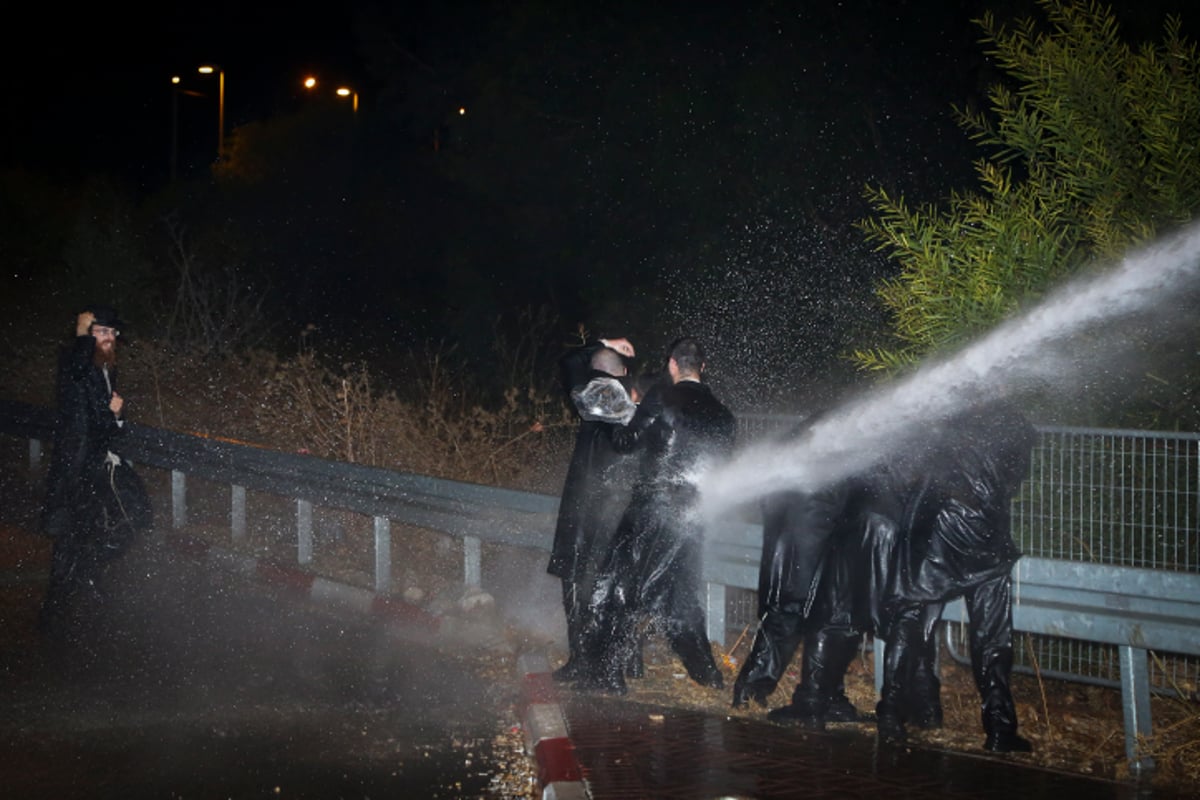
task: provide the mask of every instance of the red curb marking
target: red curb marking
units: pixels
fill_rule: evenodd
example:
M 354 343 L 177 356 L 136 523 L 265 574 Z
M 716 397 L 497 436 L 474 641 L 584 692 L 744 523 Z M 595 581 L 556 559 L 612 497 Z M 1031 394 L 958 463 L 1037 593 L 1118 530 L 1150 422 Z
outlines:
M 291 568 L 266 560 L 259 560 L 256 565 L 256 572 L 266 580 L 303 592 L 309 592 L 315 579 L 315 575 Z
M 542 786 L 561 781 L 582 781 L 582 771 L 574 752 L 574 747 L 568 737 L 541 740 L 535 747 L 535 755 L 539 769 L 538 773 L 539 781 Z
M 440 620 L 419 607 L 404 601 L 391 598 L 381 595 L 376 595 L 372 601 L 371 612 L 402 622 L 418 624 L 431 630 L 436 630 L 440 624 Z
M 524 694 L 527 705 L 540 704 L 553 704 L 558 702 L 557 692 L 551 673 L 527 673 L 524 677 Z

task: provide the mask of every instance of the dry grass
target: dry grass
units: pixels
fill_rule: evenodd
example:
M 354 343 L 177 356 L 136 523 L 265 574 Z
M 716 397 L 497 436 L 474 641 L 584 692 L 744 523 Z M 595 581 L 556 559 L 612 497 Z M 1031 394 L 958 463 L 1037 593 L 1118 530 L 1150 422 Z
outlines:
M 288 359 L 260 350 L 219 359 L 170 352 L 152 341 L 143 340 L 121 346 L 121 389 L 129 418 L 158 427 L 339 460 L 465 481 L 552 492 L 559 490 L 572 437 L 572 419 L 560 397 L 531 385 L 511 386 L 492 404 L 473 400 L 481 395 L 464 368 L 442 353 L 411 354 L 403 374 L 390 376 L 392 385 L 411 387 L 406 397 L 381 386 L 383 382 L 363 363 L 342 363 L 306 350 Z M 41 342 L 24 345 L 21 355 L 0 367 L 0 377 L 10 399 L 53 406 L 53 368 L 57 343 Z

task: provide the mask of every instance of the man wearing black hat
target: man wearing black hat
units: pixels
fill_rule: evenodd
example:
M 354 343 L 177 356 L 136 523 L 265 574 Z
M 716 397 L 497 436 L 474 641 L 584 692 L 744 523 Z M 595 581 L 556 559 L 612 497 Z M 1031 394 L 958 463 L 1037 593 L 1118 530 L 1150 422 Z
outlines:
M 58 408 L 43 513 L 43 530 L 54 539 L 50 577 L 38 624 L 46 632 L 61 633 L 69 615 L 79 603 L 96 602 L 100 596 L 97 584 L 102 564 L 126 550 L 135 534 L 149 528 L 152 514 L 145 488 L 132 468 L 114 450 L 124 427 L 124 400 L 116 390 L 116 342 L 122 326 L 113 308 L 95 304 L 77 315 L 74 342 L 60 357 L 57 386 Z

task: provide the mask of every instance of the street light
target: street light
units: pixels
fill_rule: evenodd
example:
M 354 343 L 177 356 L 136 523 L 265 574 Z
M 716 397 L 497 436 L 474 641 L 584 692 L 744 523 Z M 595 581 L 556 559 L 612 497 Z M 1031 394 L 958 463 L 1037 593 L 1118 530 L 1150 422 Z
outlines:
M 336 94 L 340 97 L 352 97 L 352 110 L 356 115 L 358 108 L 358 93 L 352 89 L 347 87 L 340 87 L 336 90 Z
M 225 78 L 223 70 L 220 66 L 207 64 L 198 67 L 198 73 L 205 75 L 210 75 L 214 73 L 218 74 L 218 129 L 217 152 L 217 160 L 222 161 L 224 153 L 224 102 Z
M 345 98 L 347 97 L 351 98 L 352 110 L 356 116 L 358 110 L 359 100 L 358 93 L 352 88 L 345 86 L 339 86 L 334 92 L 337 97 Z M 315 76 L 309 75 L 304 78 L 302 82 L 303 87 L 311 93 L 317 88 L 319 81 Z
M 170 181 L 173 185 L 177 176 L 179 130 L 179 98 L 181 94 L 196 97 L 204 97 L 203 93 L 181 87 L 182 79 L 180 75 L 172 75 L 170 79 L 172 86 L 171 125 L 170 168 Z

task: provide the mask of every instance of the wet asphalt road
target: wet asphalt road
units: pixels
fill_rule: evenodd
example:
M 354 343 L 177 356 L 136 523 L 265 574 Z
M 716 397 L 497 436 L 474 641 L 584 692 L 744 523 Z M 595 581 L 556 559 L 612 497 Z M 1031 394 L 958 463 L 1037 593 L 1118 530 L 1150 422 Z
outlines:
M 3 588 L 0 624 L 0 796 L 12 798 L 290 798 L 485 797 L 495 766 L 490 745 L 506 716 L 502 689 L 476 677 L 467 661 L 403 639 L 370 620 L 339 615 L 202 564 L 161 547 L 146 545 L 129 553 L 109 570 L 104 606 L 81 613 L 67 641 L 48 640 L 33 629 L 34 614 L 45 583 L 27 569 Z

